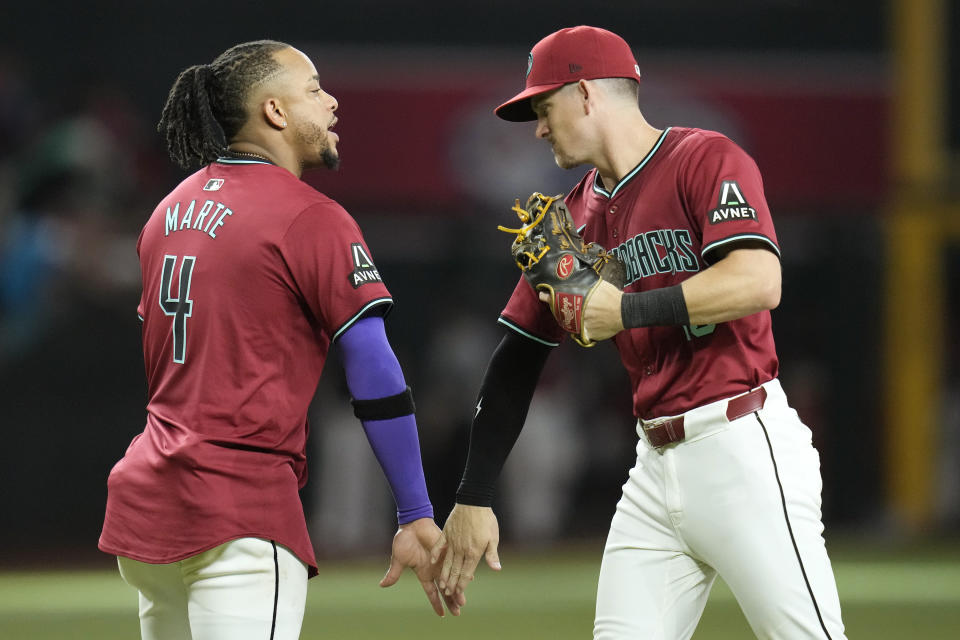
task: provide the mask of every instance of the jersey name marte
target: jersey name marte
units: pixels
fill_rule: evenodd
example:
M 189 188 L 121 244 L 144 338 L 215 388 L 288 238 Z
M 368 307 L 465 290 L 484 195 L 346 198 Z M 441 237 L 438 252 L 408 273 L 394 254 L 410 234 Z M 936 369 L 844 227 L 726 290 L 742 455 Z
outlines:
M 216 230 L 224 225 L 225 220 L 234 213 L 232 209 L 221 202 L 217 202 L 207 199 L 197 208 L 197 200 L 193 199 L 185 206 L 181 216 L 181 202 L 178 201 L 166 206 L 164 235 L 168 236 L 173 232 L 189 229 L 207 234 L 213 239 L 217 239 Z

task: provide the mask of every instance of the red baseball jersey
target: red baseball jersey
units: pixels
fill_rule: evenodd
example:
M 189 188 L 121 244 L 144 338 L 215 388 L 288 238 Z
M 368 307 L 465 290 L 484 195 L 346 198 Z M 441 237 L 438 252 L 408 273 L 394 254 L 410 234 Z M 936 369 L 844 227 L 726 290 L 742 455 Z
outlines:
M 779 248 L 757 165 L 742 149 L 720 133 L 697 129 L 674 127 L 665 130 L 647 156 L 611 190 L 605 189 L 596 169 L 590 170 L 565 200 L 585 240 L 607 247 L 623 261 L 627 272 L 626 292 L 644 291 L 675 285 L 712 264 L 724 250 L 739 245 L 764 246 L 779 256 Z M 699 326 L 660 326 L 634 329 L 621 332 L 613 339 L 632 382 L 634 414 L 644 419 L 679 414 L 698 406 L 751 389 L 778 376 L 778 364 L 768 310 L 729 322 Z M 556 345 L 566 335 L 523 277 L 499 319 L 501 323 L 547 345 Z
M 104 551 L 151 563 L 172 563 L 239 537 L 261 537 L 287 546 L 316 573 L 316 563 L 298 493 L 306 481 L 307 412 L 331 343 L 371 307 L 393 304 L 354 219 L 339 205 L 282 168 L 258 161 L 220 159 L 187 178 L 157 206 L 137 242 L 144 287 L 139 306 L 148 389 L 147 424 L 110 473 L 105 521 L 99 547 Z

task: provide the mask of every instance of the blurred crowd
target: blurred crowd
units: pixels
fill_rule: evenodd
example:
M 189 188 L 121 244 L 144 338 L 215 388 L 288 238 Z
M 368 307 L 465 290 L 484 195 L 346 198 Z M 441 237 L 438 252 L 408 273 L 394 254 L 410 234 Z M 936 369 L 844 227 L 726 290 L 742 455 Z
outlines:
M 90 297 L 101 301 L 139 286 L 139 272 L 133 248 L 140 225 L 172 175 L 159 155 L 149 122 L 122 93 L 100 87 L 85 96 L 65 96 L 62 104 L 40 100 L 26 72 L 11 60 L 0 58 L 0 203 L 0 366 L 9 364 L 36 345 L 58 323 L 69 322 L 72 306 Z

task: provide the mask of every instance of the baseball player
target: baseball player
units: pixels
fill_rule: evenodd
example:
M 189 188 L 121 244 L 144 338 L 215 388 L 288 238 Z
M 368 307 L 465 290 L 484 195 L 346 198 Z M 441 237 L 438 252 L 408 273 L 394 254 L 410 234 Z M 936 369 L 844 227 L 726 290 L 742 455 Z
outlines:
M 564 199 L 584 239 L 611 250 L 625 266 L 625 288 L 601 282 L 583 312 L 583 337 L 593 341 L 612 337 L 631 381 L 638 436 L 636 465 L 631 469 L 610 526 L 599 576 L 594 634 L 597 639 L 677 640 L 692 637 L 716 575 L 724 576 L 758 638 L 844 639 L 838 596 L 822 534 L 819 459 L 809 432 L 789 405 L 781 387 L 769 312 L 780 300 L 780 251 L 757 166 L 745 152 L 720 133 L 683 127 L 653 128 L 638 109 L 639 68 L 626 41 L 607 30 L 583 26 L 556 31 L 536 44 L 529 56 L 525 89 L 495 110 L 498 116 L 509 121 L 536 121 L 536 135 L 549 143 L 559 167 L 593 166 Z M 499 318 L 508 331 L 490 361 L 480 390 L 463 479 L 433 558 L 446 551 L 439 583 L 445 594 L 459 593 L 467 586 L 482 555 L 498 571 L 498 522 L 490 507 L 496 478 L 522 426 L 536 382 L 549 352 L 565 335 L 544 303 L 550 299 L 522 279 Z
M 148 389 L 147 424 L 110 473 L 105 519 L 99 549 L 117 556 L 122 577 L 139 591 L 141 630 L 144 640 L 291 639 L 299 637 L 308 579 L 318 571 L 298 492 L 306 483 L 307 410 L 332 342 L 339 344 L 354 408 L 395 495 L 399 523 L 390 567 L 380 586 L 395 584 L 405 566 L 414 570 L 438 616 L 444 612 L 429 551 L 440 535 L 424 482 L 412 396 L 386 336 L 383 317 L 393 303 L 354 219 L 340 206 L 299 179 L 304 168 L 338 166 L 337 100 L 322 89 L 315 66 L 305 54 L 281 42 L 257 41 L 233 46 L 210 63 L 185 69 L 172 87 L 159 124 L 172 158 L 183 167 L 202 166 L 161 201 L 145 225 L 138 242 L 144 291 L 139 306 Z M 448 608 L 457 615 L 460 604 L 447 597 Z

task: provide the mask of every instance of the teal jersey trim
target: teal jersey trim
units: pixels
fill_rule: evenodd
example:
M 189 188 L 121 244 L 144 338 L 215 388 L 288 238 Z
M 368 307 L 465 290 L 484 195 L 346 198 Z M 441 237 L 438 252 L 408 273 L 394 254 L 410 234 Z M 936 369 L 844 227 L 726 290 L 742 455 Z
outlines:
M 768 244 L 770 249 L 777 257 L 782 259 L 780 251 L 776 244 L 768 238 L 760 234 L 739 234 L 716 241 L 702 248 L 701 252 L 701 256 L 707 264 L 711 264 L 706 260 L 706 254 L 711 251 L 727 244 L 740 242 L 746 240 L 757 240 Z
M 252 159 L 245 159 L 233 158 L 219 157 L 216 161 L 217 163 L 226 164 L 258 164 L 273 165 L 270 162 Z
M 618 182 L 612 192 L 607 191 L 598 185 L 599 172 L 596 174 L 593 186 L 593 191 L 608 198 L 612 198 L 627 183 L 650 161 L 662 144 L 672 127 L 667 127 L 662 133 L 653 147 L 638 165 Z
M 501 316 L 498 320 L 498 323 L 502 324 L 516 332 L 526 337 L 544 345 L 552 347 L 557 347 L 561 343 L 548 341 L 538 337 L 528 332 Z
M 356 314 L 347 321 L 332 337 L 331 341 L 336 341 L 336 339 L 366 313 L 370 309 L 377 305 L 386 304 L 392 305 L 393 301 L 392 298 L 378 298 L 368 303 Z

